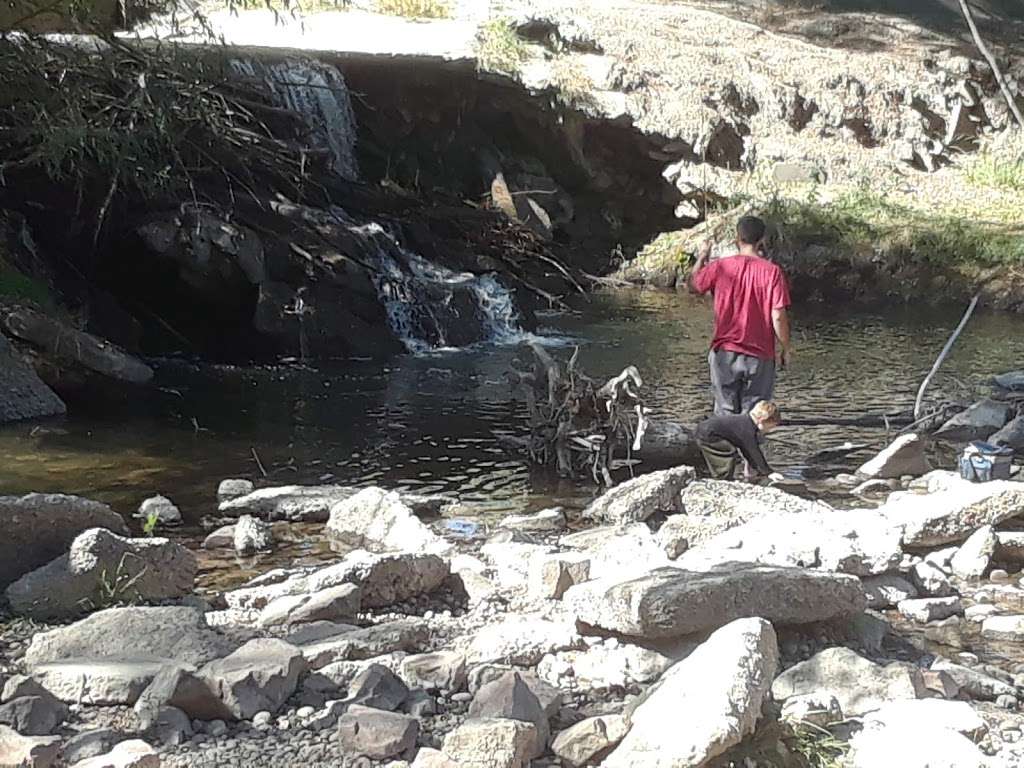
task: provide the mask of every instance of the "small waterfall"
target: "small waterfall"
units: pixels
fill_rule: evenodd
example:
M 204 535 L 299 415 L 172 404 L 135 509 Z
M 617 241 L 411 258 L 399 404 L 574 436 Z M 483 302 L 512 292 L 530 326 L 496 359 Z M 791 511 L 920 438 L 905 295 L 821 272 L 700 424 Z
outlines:
M 493 276 L 454 272 L 402 247 L 383 227 L 376 223 L 356 223 L 338 208 L 331 211 L 366 245 L 365 255 L 373 261 L 375 285 L 387 312 L 391 329 L 411 353 L 420 353 L 437 349 L 462 347 L 478 343 L 515 343 L 524 338 L 512 293 Z
M 356 135 L 356 121 L 349 92 L 343 76 L 335 67 L 310 60 L 292 59 L 270 64 L 251 59 L 231 60 L 232 69 L 240 76 L 263 80 L 267 85 L 277 106 L 290 110 L 300 115 L 319 146 L 331 150 L 333 171 L 347 180 L 358 180 L 359 172 L 355 153 Z

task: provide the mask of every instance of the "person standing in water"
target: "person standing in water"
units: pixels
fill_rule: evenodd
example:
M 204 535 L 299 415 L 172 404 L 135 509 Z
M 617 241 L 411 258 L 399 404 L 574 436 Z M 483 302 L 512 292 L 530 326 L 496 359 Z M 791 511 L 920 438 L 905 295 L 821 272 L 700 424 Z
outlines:
M 734 255 L 709 261 L 712 243 L 706 242 L 701 248 L 689 280 L 690 291 L 697 294 L 713 293 L 715 320 L 714 334 L 708 356 L 714 399 L 714 411 L 717 415 L 747 413 L 760 400 L 772 400 L 777 364 L 783 368 L 789 364 L 793 354 L 788 313 L 790 298 L 785 276 L 781 268 L 761 255 L 766 233 L 765 223 L 758 217 L 747 216 L 738 220 L 736 241 L 738 252 Z

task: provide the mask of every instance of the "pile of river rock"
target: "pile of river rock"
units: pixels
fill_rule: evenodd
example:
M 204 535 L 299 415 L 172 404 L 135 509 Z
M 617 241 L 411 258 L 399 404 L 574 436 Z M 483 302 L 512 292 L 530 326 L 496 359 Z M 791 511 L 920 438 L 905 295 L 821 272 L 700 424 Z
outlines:
M 974 485 L 942 470 L 907 478 L 877 508 L 837 509 L 771 488 L 699 480 L 684 466 L 639 476 L 611 489 L 570 520 L 561 508 L 506 519 L 489 531 L 459 520 L 447 500 L 333 486 L 254 488 L 246 481 L 224 481 L 218 502 L 221 523 L 203 545 L 245 553 L 270 549 L 281 521 L 316 523 L 347 552 L 332 562 L 273 569 L 226 593 L 196 593 L 197 554 L 170 537 L 131 536 L 124 520 L 105 505 L 77 497 L 39 494 L 0 498 L 0 516 L 8 533 L 0 542 L 0 578 L 12 614 L 0 627 L 0 766 L 111 768 L 171 766 L 413 766 L 417 768 L 506 768 L 601 765 L 610 768 L 807 765 L 808 749 L 832 750 L 836 765 L 975 768 L 1024 765 L 1024 656 L 1024 591 L 1016 574 L 1024 563 L 1024 498 L 1024 484 L 1005 480 Z M 869 477 L 901 476 L 915 441 L 902 440 L 862 468 Z M 175 523 L 178 510 L 160 496 L 143 508 L 145 518 Z

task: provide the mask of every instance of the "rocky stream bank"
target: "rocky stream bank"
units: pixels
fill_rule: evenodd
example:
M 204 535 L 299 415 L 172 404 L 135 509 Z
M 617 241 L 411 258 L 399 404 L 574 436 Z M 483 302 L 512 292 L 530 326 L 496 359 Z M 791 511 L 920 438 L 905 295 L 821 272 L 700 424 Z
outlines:
M 39 767 L 313 765 L 522 768 L 526 766 L 931 766 L 1008 768 L 1024 761 L 1024 585 L 1024 485 L 1014 480 L 972 484 L 949 472 L 929 469 L 919 437 L 902 438 L 840 483 L 873 483 L 876 499 L 833 506 L 772 488 L 699 480 L 687 465 L 645 474 L 614 486 L 578 513 L 557 508 L 501 520 L 492 530 L 459 517 L 455 499 L 335 486 L 255 486 L 249 480 L 225 480 L 211 495 L 206 539 L 198 547 L 175 533 L 182 518 L 171 498 L 147 499 L 133 523 L 103 504 L 78 497 L 40 494 L 0 498 L 7 536 L 0 544 L 7 612 L 1 631 L 0 765 Z M 212 555 L 247 567 L 297 526 L 332 541 L 336 556 L 272 569 L 248 581 L 203 579 Z M 959 440 L 984 428 L 976 411 L 960 419 Z M 138 535 L 143 520 L 157 535 Z

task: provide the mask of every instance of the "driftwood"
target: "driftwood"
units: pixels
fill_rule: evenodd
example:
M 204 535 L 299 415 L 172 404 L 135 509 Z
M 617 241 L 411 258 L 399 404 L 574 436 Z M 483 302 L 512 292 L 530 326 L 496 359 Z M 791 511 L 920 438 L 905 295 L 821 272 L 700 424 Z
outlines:
M 568 477 L 591 476 L 595 482 L 613 486 L 612 472 L 617 469 L 630 468 L 640 461 L 635 454 L 642 448 L 650 423 L 640 392 L 643 382 L 637 369 L 631 366 L 603 384 L 585 375 L 578 366 L 579 348 L 575 350 L 567 362 L 559 361 L 540 345 L 530 344 L 534 359 L 531 371 L 515 371 L 513 384 L 524 398 L 530 417 L 531 434 L 524 446 L 534 464 L 555 467 L 560 475 Z M 657 430 L 659 441 L 671 439 L 661 430 Z M 688 433 L 682 429 L 683 438 L 688 440 Z

